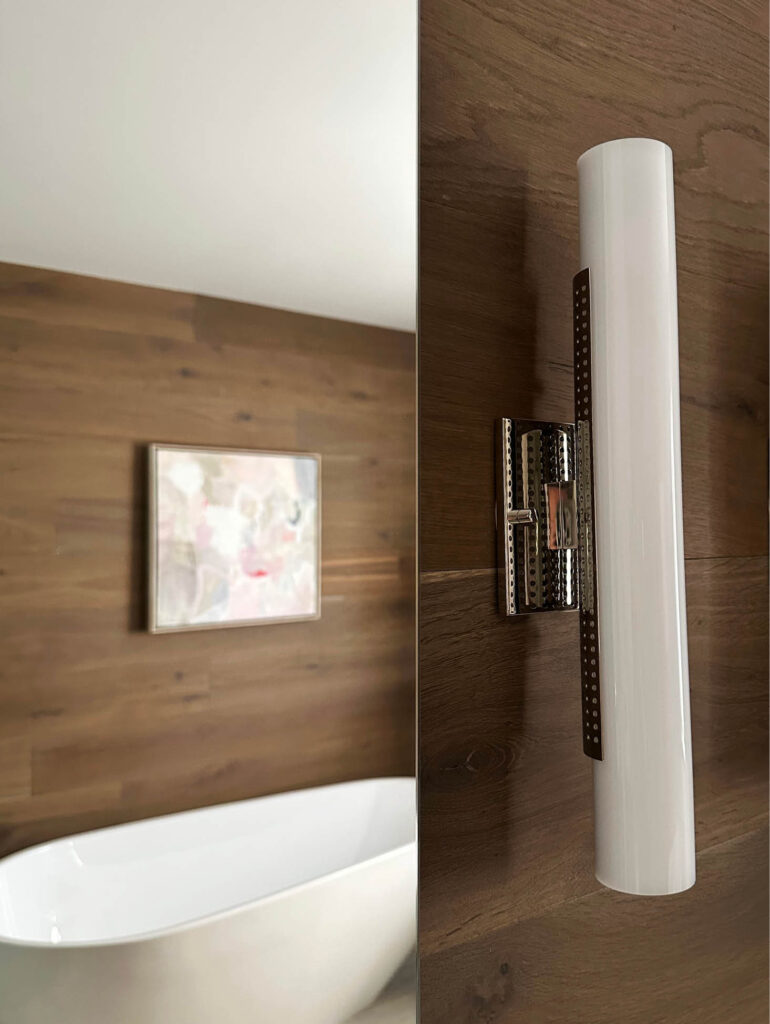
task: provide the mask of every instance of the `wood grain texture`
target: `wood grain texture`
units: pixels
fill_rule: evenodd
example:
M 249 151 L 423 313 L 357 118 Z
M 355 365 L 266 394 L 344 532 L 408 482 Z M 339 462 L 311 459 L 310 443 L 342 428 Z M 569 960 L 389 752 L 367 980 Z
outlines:
M 496 611 L 496 574 L 492 569 L 422 575 L 420 629 L 421 947 L 432 952 L 486 937 L 487 933 L 597 889 L 593 873 L 593 815 L 591 763 L 582 753 L 578 635 L 575 615 L 530 616 L 514 623 L 501 618 Z M 767 816 L 767 677 L 766 558 L 689 561 L 687 571 L 697 846 L 702 851 L 756 827 Z
M 420 595 L 419 660 L 421 1024 L 615 1024 L 619 1020 L 650 1024 L 761 1024 L 767 1020 L 767 441 L 767 31 L 765 6 L 758 3 L 596 3 L 424 0 L 421 11 L 420 358 Z M 691 893 L 668 900 L 636 900 L 603 891 L 593 877 L 591 772 L 581 751 L 577 624 L 570 615 L 502 622 L 495 602 L 494 421 L 500 417 L 573 418 L 570 285 L 578 264 L 576 158 L 596 142 L 628 135 L 658 137 L 673 146 L 676 188 L 686 566 L 699 879 Z
M 205 804 L 365 776 L 412 773 L 414 738 L 414 338 L 406 334 L 235 303 L 10 265 L 0 265 L 0 644 L 0 853 L 72 831 Z M 145 448 L 150 441 L 322 452 L 324 477 L 322 618 L 316 622 L 155 636 L 145 632 Z
M 470 942 L 457 949 L 421 958 L 421 988 L 432 1008 L 421 1020 L 524 1024 L 619 1024 L 763 1024 L 767 1019 L 767 929 L 768 867 L 765 819 L 761 828 L 711 848 L 698 856 L 696 887 L 680 895 L 658 899 L 633 897 L 601 889 L 485 936 L 485 942 Z

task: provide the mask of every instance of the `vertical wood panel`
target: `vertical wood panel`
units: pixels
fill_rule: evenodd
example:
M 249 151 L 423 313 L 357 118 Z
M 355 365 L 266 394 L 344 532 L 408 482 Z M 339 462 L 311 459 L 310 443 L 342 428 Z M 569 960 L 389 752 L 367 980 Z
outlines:
M 414 338 L 407 334 L 240 304 L 5 264 L 0 266 L 0 831 L 0 852 L 84 828 L 195 806 L 363 776 L 409 773 L 413 770 Z M 144 631 L 145 446 L 150 441 L 321 452 L 324 462 L 322 618 L 317 622 L 153 636 Z
M 759 1022 L 767 1021 L 767 526 L 767 31 L 765 6 L 758 3 L 596 3 L 424 0 L 421 13 L 420 586 L 420 935 L 422 1024 L 564 1024 Z M 578 264 L 576 158 L 593 144 L 628 134 L 661 138 L 674 150 L 678 245 L 685 536 L 699 880 L 684 896 L 658 901 L 616 896 L 593 879 L 591 765 L 581 752 L 577 625 L 568 615 L 502 622 L 495 601 L 493 422 L 500 416 L 572 419 L 570 285 Z

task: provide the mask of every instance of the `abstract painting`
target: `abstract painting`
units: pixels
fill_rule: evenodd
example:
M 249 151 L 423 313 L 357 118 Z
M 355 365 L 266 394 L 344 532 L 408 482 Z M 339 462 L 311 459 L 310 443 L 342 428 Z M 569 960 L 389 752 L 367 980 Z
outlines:
M 318 617 L 320 604 L 319 514 L 320 460 L 317 455 L 190 447 L 178 445 L 150 445 L 150 631 L 155 632 L 268 623 Z

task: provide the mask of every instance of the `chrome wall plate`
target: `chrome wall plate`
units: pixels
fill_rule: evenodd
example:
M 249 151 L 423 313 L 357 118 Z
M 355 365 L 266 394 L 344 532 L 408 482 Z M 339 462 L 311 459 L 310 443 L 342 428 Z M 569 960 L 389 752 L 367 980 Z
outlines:
M 574 424 L 504 419 L 498 423 L 497 488 L 498 567 L 500 608 L 508 617 L 533 612 L 577 610 L 578 606 L 578 527 Z

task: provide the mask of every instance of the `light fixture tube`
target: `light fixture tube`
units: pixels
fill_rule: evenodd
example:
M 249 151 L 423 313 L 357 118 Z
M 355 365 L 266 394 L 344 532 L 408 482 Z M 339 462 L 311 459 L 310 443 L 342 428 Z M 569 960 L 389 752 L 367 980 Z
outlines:
M 612 889 L 643 895 L 672 894 L 689 888 L 695 881 L 694 812 L 683 548 L 676 267 L 672 152 L 668 146 L 652 139 L 632 138 L 608 142 L 590 149 L 578 159 L 581 268 L 588 268 L 590 287 L 590 369 L 599 676 L 600 681 L 602 760 L 593 760 L 596 879 Z

